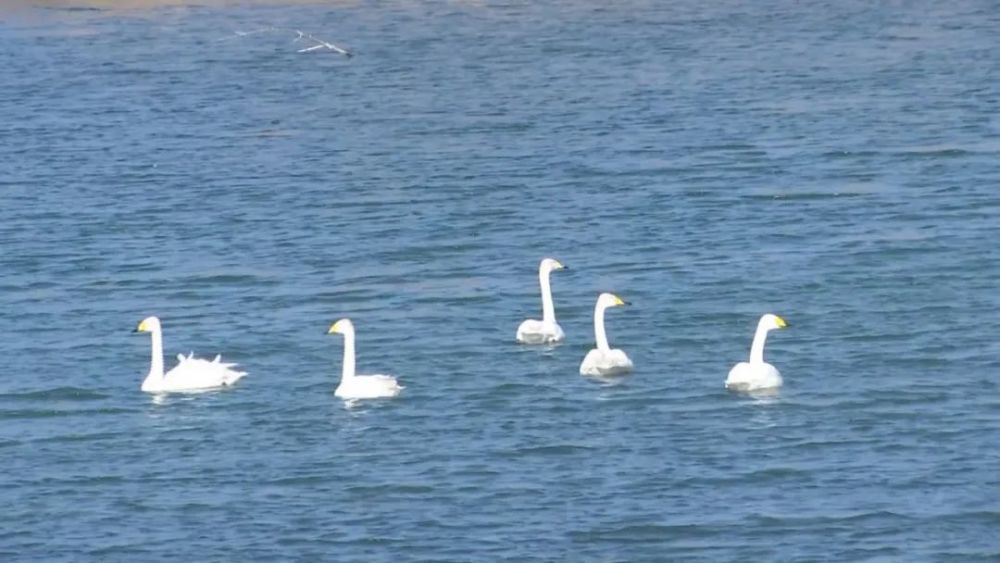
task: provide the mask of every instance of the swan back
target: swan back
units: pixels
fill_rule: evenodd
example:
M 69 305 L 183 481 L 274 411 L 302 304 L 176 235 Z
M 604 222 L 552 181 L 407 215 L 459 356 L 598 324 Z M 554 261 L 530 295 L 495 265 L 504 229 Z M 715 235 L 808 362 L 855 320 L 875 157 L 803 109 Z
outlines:
M 134 332 L 150 332 L 152 337 L 152 350 L 150 371 L 141 386 L 141 390 L 146 392 L 199 391 L 232 385 L 247 374 L 235 369 L 236 363 L 224 363 L 218 354 L 213 362 L 193 357 L 193 351 L 186 356 L 177 354 L 178 365 L 164 374 L 161 323 L 157 317 L 151 316 L 140 322 Z
M 210 361 L 190 356 L 166 374 L 165 379 L 169 386 L 182 389 L 191 389 L 221 387 L 231 385 L 246 375 L 246 372 L 236 370 L 237 363 L 223 363 L 219 361 Z
M 554 322 L 547 323 L 543 321 L 529 319 L 522 322 L 519 326 L 516 333 L 516 340 L 521 343 L 528 344 L 546 344 L 560 342 L 564 337 L 564 333 L 558 323 Z
M 772 365 L 768 363 L 763 363 L 754 364 L 746 362 L 740 362 L 733 367 L 729 373 L 725 383 L 726 389 L 743 392 L 780 388 L 783 384 L 783 380 L 779 371 Z
M 605 376 L 622 375 L 631 372 L 633 368 L 633 364 L 631 360 L 623 350 L 619 349 L 610 349 L 606 350 L 598 349 L 592 349 L 585 357 L 581 364 L 580 369 L 581 375 L 596 376 Z
M 404 389 L 393 376 L 378 374 L 376 375 L 358 375 L 347 380 L 342 380 L 335 391 L 335 396 L 346 399 L 369 399 L 395 397 Z
M 238 364 L 222 362 L 219 356 L 213 361 L 188 356 L 178 355 L 179 363 L 161 378 L 149 378 L 143 383 L 142 390 L 150 392 L 187 391 L 199 391 L 229 386 L 234 384 L 248 373 L 235 369 Z

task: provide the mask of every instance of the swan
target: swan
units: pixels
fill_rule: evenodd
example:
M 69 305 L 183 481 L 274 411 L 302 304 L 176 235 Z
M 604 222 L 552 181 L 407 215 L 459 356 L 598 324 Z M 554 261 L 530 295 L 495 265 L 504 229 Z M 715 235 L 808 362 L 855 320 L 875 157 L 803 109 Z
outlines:
M 552 271 L 557 270 L 567 269 L 563 264 L 552 258 L 546 258 L 541 261 L 539 268 L 539 279 L 542 295 L 543 317 L 541 321 L 532 319 L 525 320 L 519 326 L 516 333 L 516 342 L 528 344 L 543 344 L 559 342 L 564 339 L 564 332 L 556 321 L 549 278 Z
M 632 371 L 633 363 L 623 350 L 610 348 L 606 336 L 604 324 L 604 315 L 606 308 L 630 304 L 612 293 L 601 293 L 597 300 L 594 315 L 594 324 L 596 347 L 588 352 L 581 364 L 580 371 L 581 375 L 600 376 L 620 375 Z
M 786 328 L 788 324 L 782 317 L 772 314 L 765 314 L 760 318 L 752 344 L 749 362 L 739 362 L 730 371 L 725 383 L 727 389 L 739 391 L 751 391 L 778 388 L 782 386 L 783 381 L 779 371 L 771 364 L 764 362 L 763 355 L 764 347 L 768 332 L 774 329 Z
M 355 331 L 352 320 L 345 318 L 337 321 L 328 329 L 328 334 L 338 333 L 344 335 L 344 349 L 342 373 L 341 381 L 335 391 L 336 396 L 345 399 L 367 399 L 397 396 L 404 387 L 400 386 L 394 377 L 387 375 L 355 375 Z
M 160 393 L 182 391 L 198 391 L 233 385 L 247 373 L 233 369 L 238 364 L 221 362 L 221 356 L 217 355 L 213 361 L 193 357 L 193 352 L 186 357 L 182 354 L 177 355 L 178 364 L 164 375 L 161 323 L 157 317 L 152 316 L 142 320 L 134 331 L 135 333 L 150 332 L 152 340 L 152 354 L 150 370 L 141 387 L 142 391 L 150 393 Z

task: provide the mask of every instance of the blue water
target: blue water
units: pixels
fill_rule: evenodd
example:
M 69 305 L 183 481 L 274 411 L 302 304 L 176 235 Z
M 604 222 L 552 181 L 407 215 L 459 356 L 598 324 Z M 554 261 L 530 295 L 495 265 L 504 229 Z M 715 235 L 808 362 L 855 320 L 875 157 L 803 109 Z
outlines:
M 155 2 L 9 4 L 0 21 L 0 560 L 203 561 L 445 561 L 970 561 L 1000 558 L 1000 292 L 1000 56 L 1000 12 L 988 2 L 564 2 L 415 2 L 166 6 Z M 149 361 L 149 339 L 129 332 L 151 313 L 163 318 L 167 358 L 190 350 L 239 362 L 251 374 L 230 391 L 157 399 L 138 390 Z M 356 321 L 360 371 L 396 374 L 407 388 L 399 398 L 347 407 L 334 396 L 343 342 L 324 330 L 343 315 Z M 729 367 L 746 357 L 756 318 L 778 312 L 793 325 L 771 335 L 766 355 L 787 381 L 777 397 L 747 397 L 722 389 Z M 607 289 L 634 303 L 608 313 L 608 334 L 636 363 L 634 375 L 612 384 L 579 377 L 578 364 L 592 344 L 592 302 Z M 557 313 L 568 340 L 555 348 L 520 347 L 512 341 L 518 322 L 539 315 L 536 263 L 553 255 L 571 268 L 553 275 Z M 354 50 L 351 60 L 328 51 L 299 54 L 293 31 L 234 35 L 266 26 L 301 29 Z

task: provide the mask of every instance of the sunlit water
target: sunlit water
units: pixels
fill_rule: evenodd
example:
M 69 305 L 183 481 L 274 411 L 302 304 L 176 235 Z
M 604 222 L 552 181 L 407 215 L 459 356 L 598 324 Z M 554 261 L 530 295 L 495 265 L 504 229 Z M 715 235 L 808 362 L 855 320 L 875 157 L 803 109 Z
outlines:
M 1000 557 L 1000 292 L 999 15 L 989 3 L 870 3 L 602 2 L 580 0 L 549 3 L 417 3 L 135 7 L 126 10 L 20 7 L 0 16 L 0 500 L 1 560 L 240 561 L 281 559 L 354 561 L 977 560 Z M 237 361 L 251 374 L 230 391 L 155 399 L 138 391 L 148 366 L 149 339 L 129 332 L 150 313 L 163 318 L 168 366 L 179 351 Z M 360 371 L 393 373 L 407 387 L 399 399 L 346 406 L 334 396 L 343 342 L 325 328 L 344 315 L 356 321 Z M 778 395 L 747 398 L 722 389 L 729 367 L 746 357 L 757 316 L 780 312 L 793 325 L 769 339 L 766 358 L 780 368 L 787 383 Z M 593 299 L 607 289 L 634 303 L 607 313 L 608 336 L 636 362 L 633 376 L 602 381 L 577 375 L 592 340 Z M 558 347 L 518 347 L 512 337 L 521 319 L 538 317 L 537 262 L 548 254 L 571 268 L 553 275 L 556 311 L 568 339 Z M 355 51 L 352 60 L 330 52 L 297 53 L 296 28 Z

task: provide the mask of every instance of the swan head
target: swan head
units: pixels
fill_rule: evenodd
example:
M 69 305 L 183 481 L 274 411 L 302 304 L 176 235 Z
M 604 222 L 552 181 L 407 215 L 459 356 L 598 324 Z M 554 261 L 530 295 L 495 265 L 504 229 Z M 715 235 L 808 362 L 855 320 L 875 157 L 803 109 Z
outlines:
M 761 318 L 757 327 L 770 330 L 786 328 L 789 324 L 781 317 L 774 314 L 764 314 Z
M 353 324 L 351 320 L 347 318 L 344 318 L 337 321 L 331 325 L 327 333 L 328 334 L 353 334 L 354 330 Z
M 555 259 L 551 258 L 544 258 L 540 264 L 540 271 L 545 272 L 550 272 L 556 270 L 568 269 L 562 263 Z
M 601 293 L 598 299 L 597 305 L 606 308 L 620 306 L 629 305 L 630 303 L 611 293 Z
M 137 333 L 148 332 L 155 332 L 160 330 L 160 320 L 155 316 L 150 316 L 141 321 L 133 332 Z

